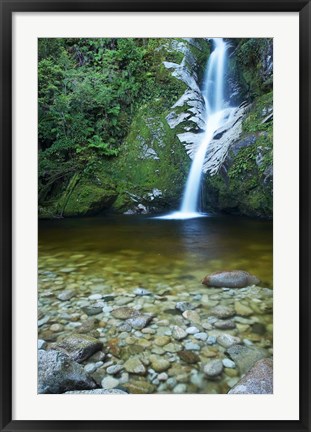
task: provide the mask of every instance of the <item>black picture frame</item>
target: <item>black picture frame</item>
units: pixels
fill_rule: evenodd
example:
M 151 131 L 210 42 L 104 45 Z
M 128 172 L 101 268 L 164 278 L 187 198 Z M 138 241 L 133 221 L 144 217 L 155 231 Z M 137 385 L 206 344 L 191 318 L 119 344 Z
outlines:
M 1 132 L 0 161 L 1 165 L 0 200 L 1 229 L 0 272 L 1 283 L 0 296 L 1 320 L 0 329 L 1 339 L 0 408 L 1 414 L 0 423 L 2 431 L 62 431 L 75 430 L 98 431 L 140 431 L 144 430 L 163 431 L 170 430 L 187 431 L 191 430 L 226 431 L 287 431 L 311 431 L 310 414 L 310 309 L 310 199 L 310 127 L 311 63 L 310 46 L 311 0 L 194 0 L 190 2 L 185 0 L 93 0 L 89 1 L 83 0 L 66 1 L 58 0 L 0 0 L 1 14 L 1 105 L 0 128 Z M 130 12 L 278 12 L 299 12 L 300 102 L 299 150 L 300 168 L 299 174 L 300 180 L 300 291 L 299 295 L 300 353 L 300 377 L 299 381 L 300 391 L 300 420 L 294 421 L 137 421 L 12 421 L 12 345 L 12 314 L 12 95 L 12 13 L 17 12 L 95 12 L 97 11 Z

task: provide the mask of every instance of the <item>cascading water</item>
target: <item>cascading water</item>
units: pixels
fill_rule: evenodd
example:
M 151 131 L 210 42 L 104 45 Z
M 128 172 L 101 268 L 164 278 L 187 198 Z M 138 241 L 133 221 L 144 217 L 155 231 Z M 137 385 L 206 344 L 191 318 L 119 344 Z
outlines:
M 222 38 L 213 38 L 214 49 L 211 54 L 208 61 L 204 81 L 202 93 L 205 101 L 206 109 L 206 115 L 205 120 L 206 128 L 201 142 L 195 154 L 188 177 L 186 184 L 180 211 L 161 217 L 163 219 L 186 219 L 196 217 L 205 216 L 198 211 L 198 204 L 203 165 L 207 149 L 216 131 L 228 121 L 228 109 L 225 109 L 224 90 L 224 80 L 227 46 Z

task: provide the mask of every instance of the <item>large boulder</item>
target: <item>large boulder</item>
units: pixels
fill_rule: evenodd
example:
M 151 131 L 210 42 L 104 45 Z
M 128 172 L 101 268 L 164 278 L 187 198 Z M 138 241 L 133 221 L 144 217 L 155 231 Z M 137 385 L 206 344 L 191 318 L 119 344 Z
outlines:
M 272 359 L 267 359 L 258 360 L 255 365 L 251 369 L 228 393 L 231 394 L 273 394 L 273 363 Z
M 217 287 L 242 288 L 251 285 L 259 283 L 259 279 L 256 276 L 252 275 L 245 271 L 239 270 L 235 270 L 231 271 L 221 271 L 212 273 L 204 277 L 201 283 L 210 287 Z
M 57 394 L 72 390 L 88 390 L 95 389 L 97 386 L 91 377 L 84 371 L 83 367 L 71 359 L 65 353 L 54 350 L 44 351 L 46 350 L 38 350 L 38 394 Z
M 93 354 L 98 351 L 102 349 L 103 344 L 95 338 L 91 336 L 83 334 L 73 334 L 66 337 L 62 340 L 52 344 L 52 348 L 65 352 L 71 359 L 80 363 L 87 359 Z

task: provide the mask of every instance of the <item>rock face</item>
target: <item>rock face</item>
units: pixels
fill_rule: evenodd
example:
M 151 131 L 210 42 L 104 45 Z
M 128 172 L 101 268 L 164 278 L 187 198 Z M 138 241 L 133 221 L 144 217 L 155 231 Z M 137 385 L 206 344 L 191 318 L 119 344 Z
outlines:
M 231 394 L 273 394 L 273 361 L 270 359 L 263 359 L 256 362 L 256 363 L 244 377 L 227 393 Z
M 102 348 L 103 344 L 93 337 L 87 335 L 79 334 L 73 334 L 66 337 L 62 340 L 52 345 L 53 348 L 63 351 L 73 360 L 78 362 L 82 362 L 88 358 L 93 354 L 98 351 Z
M 57 394 L 72 390 L 90 390 L 96 388 L 96 383 L 85 372 L 82 366 L 72 360 L 64 353 L 54 350 L 45 351 L 40 349 L 38 352 L 38 393 L 43 394 L 50 393 Z
M 209 287 L 217 287 L 242 288 L 251 285 L 259 283 L 259 279 L 255 276 L 251 275 L 247 272 L 239 270 L 232 271 L 228 271 L 216 272 L 206 276 L 201 282 Z

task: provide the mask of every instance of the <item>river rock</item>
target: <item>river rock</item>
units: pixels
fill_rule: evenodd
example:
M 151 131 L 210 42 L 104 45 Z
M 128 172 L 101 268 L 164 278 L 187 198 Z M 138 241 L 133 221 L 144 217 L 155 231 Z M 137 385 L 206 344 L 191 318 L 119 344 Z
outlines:
M 187 334 L 189 334 L 193 335 L 200 332 L 200 331 L 197 327 L 193 326 L 191 326 L 186 329 Z
M 196 324 L 200 324 L 201 320 L 199 314 L 195 311 L 191 310 L 187 310 L 181 314 L 186 319 L 192 323 Z
M 271 359 L 266 358 L 258 361 L 255 364 L 249 371 L 228 393 L 231 394 L 273 394 L 273 363 Z
M 246 316 L 246 317 L 250 316 L 254 314 L 253 310 L 249 307 L 238 301 L 236 301 L 235 304 L 235 310 L 238 315 L 242 316 Z
M 204 373 L 208 376 L 206 377 L 213 378 L 218 376 L 222 373 L 223 369 L 223 364 L 221 360 L 212 360 L 204 366 Z
M 124 369 L 124 366 L 123 365 L 115 364 L 117 365 L 112 365 L 108 367 L 107 366 L 106 372 L 111 375 L 117 375 L 120 371 Z
M 241 339 L 238 337 L 233 336 L 225 333 L 217 337 L 217 341 L 219 345 L 223 346 L 224 348 L 228 348 L 232 346 L 241 342 Z
M 59 294 L 58 294 L 57 298 L 62 301 L 67 301 L 69 300 L 76 295 L 75 292 L 76 291 L 70 290 L 66 290 L 64 291 Z
M 132 308 L 128 307 L 121 307 L 111 311 L 111 315 L 115 318 L 123 320 L 127 320 L 131 318 L 136 317 L 141 314 L 138 311 Z
M 137 330 L 141 330 L 142 329 L 151 321 L 153 317 L 149 315 L 138 315 L 138 316 L 128 319 L 126 322 L 131 325 L 131 327 Z
M 146 369 L 145 367 L 138 357 L 131 357 L 124 363 L 124 367 L 127 372 L 139 375 L 145 375 L 146 373 Z
M 42 339 L 38 339 L 37 344 L 38 350 L 42 350 L 46 349 L 47 345 L 47 342 L 46 341 Z
M 150 358 L 152 368 L 157 372 L 163 372 L 167 370 L 171 365 L 171 363 L 167 360 L 159 356 L 153 355 L 151 355 Z
M 146 289 L 142 288 L 135 288 L 133 291 L 133 293 L 137 296 L 146 296 L 151 295 L 151 292 Z
M 199 362 L 200 361 L 200 357 L 195 353 L 191 351 L 186 350 L 182 350 L 177 353 L 181 360 L 188 364 L 194 364 Z
M 38 394 L 56 394 L 63 393 L 70 390 L 87 390 L 96 388 L 96 384 L 91 377 L 88 376 L 81 365 L 72 360 L 69 356 L 62 352 L 54 350 L 45 351 L 40 349 L 38 352 Z
M 155 392 L 156 388 L 154 385 L 145 380 L 132 380 L 127 383 L 123 384 L 123 386 L 129 393 L 134 394 L 150 394 L 154 392 Z
M 103 345 L 100 341 L 90 336 L 81 334 L 72 334 L 59 341 L 51 346 L 55 349 L 63 351 L 72 359 L 80 363 L 89 358 L 93 354 L 98 351 L 100 351 Z
M 236 328 L 236 325 L 234 321 L 230 320 L 219 320 L 215 322 L 214 325 L 217 329 L 226 330 L 232 329 Z
M 188 302 L 179 302 L 175 304 L 175 309 L 180 311 L 181 312 L 185 312 L 187 310 L 192 310 L 196 308 L 197 307 Z
M 110 390 L 104 389 L 97 389 L 93 390 L 75 391 L 69 391 L 64 393 L 67 394 L 116 394 L 127 395 L 128 393 L 118 389 L 108 389 Z
M 107 376 L 106 378 L 105 376 L 101 382 L 101 385 L 103 389 L 108 390 L 112 389 L 118 386 L 119 385 L 119 381 L 117 379 L 110 376 Z
M 227 368 L 234 369 L 236 367 L 235 363 L 231 360 L 227 358 L 224 358 L 222 361 L 224 367 Z
M 201 283 L 207 286 L 219 288 L 223 287 L 234 288 L 242 288 L 250 285 L 257 284 L 260 282 L 256 276 L 252 275 L 245 271 L 239 270 L 235 270 L 231 271 L 221 271 L 212 273 L 204 277 Z
M 252 366 L 258 361 L 269 356 L 268 351 L 262 348 L 245 346 L 241 345 L 233 345 L 227 349 L 227 353 L 232 360 L 234 361 L 240 370 L 241 374 L 244 374 L 249 371 Z
M 90 316 L 92 316 L 100 314 L 102 311 L 103 307 L 104 306 L 95 304 L 93 305 L 82 307 L 83 312 L 87 315 Z
M 233 317 L 235 315 L 235 311 L 233 307 L 229 306 L 221 305 L 219 305 L 215 307 L 210 311 L 212 315 L 218 317 L 216 318 L 224 319 Z
M 181 340 L 187 337 L 187 335 L 186 331 L 181 328 L 182 327 L 177 326 L 173 326 L 172 329 L 172 334 L 173 338 L 177 340 Z

